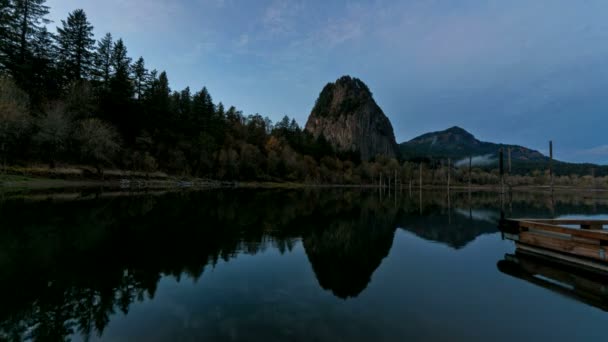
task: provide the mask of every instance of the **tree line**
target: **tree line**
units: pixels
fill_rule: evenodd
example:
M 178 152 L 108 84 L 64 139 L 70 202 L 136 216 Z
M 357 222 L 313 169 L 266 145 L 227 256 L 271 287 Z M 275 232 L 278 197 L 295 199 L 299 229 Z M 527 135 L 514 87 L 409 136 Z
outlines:
M 296 121 L 286 116 L 274 125 L 269 118 L 257 114 L 245 115 L 234 107 L 226 108 L 221 102 L 215 103 L 206 86 L 194 91 L 188 87 L 180 91 L 171 90 L 167 72 L 148 69 L 143 56 L 133 60 L 129 55 L 125 42 L 109 33 L 95 41 L 92 25 L 82 9 L 73 10 L 54 32 L 49 31 L 48 8 L 43 0 L 0 0 L 0 154 L 3 164 L 47 163 L 53 169 L 58 163 L 94 166 L 100 174 L 108 167 L 151 172 L 158 170 L 172 174 L 235 180 L 265 180 L 322 181 L 319 174 L 344 161 L 358 162 L 353 154 L 338 154 L 323 138 L 315 139 L 300 128 Z

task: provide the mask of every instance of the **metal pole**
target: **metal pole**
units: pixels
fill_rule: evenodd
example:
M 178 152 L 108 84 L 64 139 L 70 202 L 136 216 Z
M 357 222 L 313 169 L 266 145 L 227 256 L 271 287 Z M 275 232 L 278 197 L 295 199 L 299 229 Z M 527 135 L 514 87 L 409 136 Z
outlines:
M 451 160 L 452 159 L 448 158 L 448 164 L 447 173 L 448 171 L 447 178 L 447 187 L 448 193 L 450 190 L 450 185 L 451 167 Z
M 550 154 L 550 162 L 549 166 L 550 182 L 551 191 L 552 193 L 554 188 L 553 171 L 553 142 L 551 141 L 549 142 Z
M 499 168 L 501 187 L 501 195 L 504 194 L 504 161 L 503 148 L 500 148 L 499 153 Z
M 471 190 L 472 176 L 472 156 L 470 156 L 469 159 L 469 181 L 468 183 L 469 191 Z

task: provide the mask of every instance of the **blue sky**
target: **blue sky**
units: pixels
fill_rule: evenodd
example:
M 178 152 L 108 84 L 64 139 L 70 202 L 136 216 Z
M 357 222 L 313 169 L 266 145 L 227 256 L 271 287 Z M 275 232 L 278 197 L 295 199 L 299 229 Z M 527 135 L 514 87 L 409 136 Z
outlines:
M 238 107 L 247 114 L 260 113 L 276 121 L 284 115 L 292 116 L 303 126 L 322 87 L 345 73 L 358 77 L 368 84 L 378 103 L 393 123 L 398 142 L 408 140 L 420 134 L 459 125 L 483 140 L 519 144 L 547 152 L 549 139 L 554 139 L 556 158 L 569 161 L 587 161 L 608 164 L 608 141 L 605 130 L 608 125 L 608 0 L 409 0 L 329 1 L 323 0 L 47 0 L 55 27 L 72 9 L 83 8 L 94 26 L 97 39 L 107 32 L 124 39 L 132 57 L 144 56 L 149 67 L 167 71 L 173 90 L 189 86 L 195 91 L 207 85 L 215 101 Z

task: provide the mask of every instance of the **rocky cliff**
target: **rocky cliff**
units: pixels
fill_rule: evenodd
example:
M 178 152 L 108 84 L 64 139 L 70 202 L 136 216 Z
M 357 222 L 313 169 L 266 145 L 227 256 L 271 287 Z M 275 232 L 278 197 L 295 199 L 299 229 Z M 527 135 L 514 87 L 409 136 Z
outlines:
M 347 152 L 359 152 L 362 160 L 368 160 L 378 155 L 384 155 L 390 157 L 396 157 L 398 153 L 398 147 L 396 143 L 392 126 L 389 120 L 374 100 L 369 88 L 359 79 L 345 76 L 335 82 L 326 85 L 319 96 L 306 124 L 306 129 L 316 137 L 323 135 L 338 151 Z

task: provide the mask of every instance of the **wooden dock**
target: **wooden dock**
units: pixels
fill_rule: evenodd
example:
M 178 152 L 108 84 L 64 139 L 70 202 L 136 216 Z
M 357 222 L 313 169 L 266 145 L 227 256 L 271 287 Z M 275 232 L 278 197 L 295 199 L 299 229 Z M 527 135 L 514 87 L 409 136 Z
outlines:
M 608 220 L 544 219 L 505 219 L 500 221 L 500 227 L 504 238 L 514 241 L 518 250 L 558 260 L 584 268 L 608 273 L 608 231 L 602 228 L 608 224 Z

